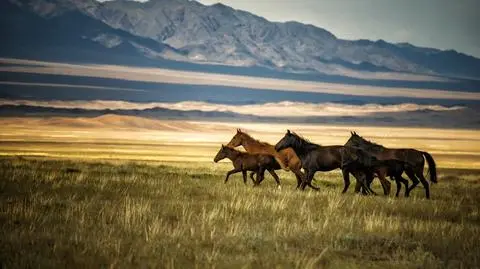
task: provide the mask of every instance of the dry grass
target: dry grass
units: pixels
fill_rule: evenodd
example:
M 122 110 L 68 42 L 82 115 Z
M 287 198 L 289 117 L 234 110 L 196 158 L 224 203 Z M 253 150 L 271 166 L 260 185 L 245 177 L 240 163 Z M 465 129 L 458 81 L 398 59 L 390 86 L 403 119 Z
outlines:
M 233 176 L 227 185 L 223 184 L 224 173 L 231 167 L 227 164 L 171 163 L 167 165 L 126 162 L 101 162 L 14 158 L 2 158 L 0 162 L 0 261 L 3 268 L 52 268 L 56 267 L 81 268 L 128 268 L 132 267 L 181 268 L 480 268 L 480 214 L 479 210 L 480 174 L 475 171 L 440 171 L 440 183 L 432 187 L 432 201 L 425 200 L 423 189 L 417 188 L 411 198 L 364 197 L 352 194 L 340 195 L 341 178 L 338 173 L 316 173 L 317 182 L 322 188 L 320 192 L 294 190 L 294 177 L 284 172 L 279 173 L 284 187 L 278 191 L 269 175 L 261 187 L 244 186 L 239 175 Z

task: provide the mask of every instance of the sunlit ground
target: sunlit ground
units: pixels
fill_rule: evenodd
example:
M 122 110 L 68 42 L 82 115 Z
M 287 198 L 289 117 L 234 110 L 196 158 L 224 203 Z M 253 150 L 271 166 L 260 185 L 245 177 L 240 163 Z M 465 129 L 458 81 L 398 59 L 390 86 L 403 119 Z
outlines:
M 0 119 L 1 130 L 0 135 L 0 155 L 12 155 L 62 157 L 66 158 L 159 161 L 211 162 L 221 143 L 226 144 L 235 133 L 236 128 L 241 128 L 259 140 L 274 144 L 281 139 L 287 129 L 294 131 L 315 143 L 325 145 L 344 144 L 350 136 L 350 131 L 354 131 L 368 139 L 392 148 L 414 148 L 432 153 L 439 167 L 458 168 L 480 168 L 480 132 L 475 130 L 431 129 L 395 127 L 366 127 L 322 125 L 243 123 L 199 122 L 156 120 L 140 118 L 108 115 L 96 118 L 6 118 Z

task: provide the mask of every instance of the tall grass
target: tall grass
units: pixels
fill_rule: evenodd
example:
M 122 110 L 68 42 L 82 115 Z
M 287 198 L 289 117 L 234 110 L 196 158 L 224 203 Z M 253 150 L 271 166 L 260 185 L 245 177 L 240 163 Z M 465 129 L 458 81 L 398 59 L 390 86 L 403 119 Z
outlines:
M 0 158 L 0 261 L 3 268 L 52 268 L 56 267 L 81 268 L 274 268 L 480 268 L 480 172 L 440 171 L 440 183 L 432 186 L 432 200 L 424 200 L 424 190 L 419 186 L 410 198 L 379 197 L 355 195 L 352 187 L 349 194 L 340 194 L 342 181 L 339 173 L 316 173 L 317 182 L 321 187 L 321 191 L 295 191 L 295 179 L 286 172 L 280 172 L 283 188 L 278 190 L 269 175 L 260 187 L 245 186 L 240 175 L 233 176 L 227 184 L 223 183 L 225 172 L 231 167 L 226 164 L 177 164 L 101 163 L 38 159 Z

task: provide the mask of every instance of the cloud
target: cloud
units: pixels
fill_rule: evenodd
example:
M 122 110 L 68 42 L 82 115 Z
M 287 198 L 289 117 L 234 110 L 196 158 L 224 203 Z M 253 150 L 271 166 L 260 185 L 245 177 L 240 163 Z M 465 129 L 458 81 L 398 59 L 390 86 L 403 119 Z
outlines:
M 245 115 L 249 115 L 269 117 L 318 117 L 351 116 L 366 116 L 381 113 L 387 113 L 410 112 L 427 110 L 434 111 L 452 111 L 465 109 L 459 106 L 448 107 L 439 105 L 422 105 L 409 103 L 390 105 L 371 104 L 359 105 L 353 105 L 333 103 L 311 103 L 284 101 L 282 102 L 248 105 L 231 105 L 189 101 L 174 103 L 164 103 L 160 102 L 142 103 L 122 101 L 106 101 L 102 100 L 88 101 L 46 101 L 24 100 L 16 100 L 0 99 L 0 105 L 21 105 L 52 108 L 56 108 L 96 110 L 142 110 L 158 108 L 181 111 L 223 112 L 230 112 Z

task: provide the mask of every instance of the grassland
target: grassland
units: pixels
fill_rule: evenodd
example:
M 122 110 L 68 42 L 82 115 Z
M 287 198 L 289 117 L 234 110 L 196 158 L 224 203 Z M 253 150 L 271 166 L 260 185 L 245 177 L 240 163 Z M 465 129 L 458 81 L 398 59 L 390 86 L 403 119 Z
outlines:
M 378 197 L 355 195 L 352 188 L 348 194 L 340 194 L 341 179 L 339 173 L 316 173 L 317 183 L 321 188 L 320 192 L 294 190 L 294 178 L 286 172 L 280 172 L 283 188 L 277 190 L 270 175 L 260 187 L 244 186 L 239 175 L 233 176 L 227 184 L 223 184 L 224 174 L 231 167 L 226 163 L 183 163 L 59 160 L 42 158 L 2 157 L 0 162 L 0 262 L 3 268 L 270 268 L 480 268 L 480 173 L 474 170 L 440 169 L 439 184 L 432 185 L 432 200 L 425 200 L 423 189 L 418 187 L 410 198 Z
M 480 268 L 480 170 L 473 170 L 480 165 L 479 131 L 440 129 L 319 125 L 297 125 L 172 121 L 108 115 L 96 118 L 0 118 L 0 231 L 0 268 L 295 268 Z M 223 183 L 225 172 L 231 168 L 228 163 L 213 164 L 212 159 L 221 143 L 227 143 L 239 126 L 257 138 L 272 143 L 278 141 L 288 127 L 319 144 L 344 144 L 352 130 L 387 147 L 413 147 L 432 153 L 440 169 L 439 183 L 431 186 L 432 200 L 424 200 L 424 190 L 419 186 L 410 198 L 379 197 L 354 195 L 352 186 L 348 194 L 340 194 L 342 182 L 339 172 L 315 174 L 321 191 L 295 191 L 295 179 L 288 172 L 280 172 L 283 188 L 277 190 L 270 175 L 260 187 L 244 186 L 239 175 L 233 176 L 227 184 Z M 375 188 L 381 193 L 377 182 Z
M 0 118 L 0 155 L 9 156 L 15 155 L 52 157 L 74 159 L 168 161 L 210 162 L 222 143 L 226 144 L 236 132 L 236 128 L 241 128 L 257 139 L 274 144 L 280 140 L 288 129 L 295 131 L 314 142 L 323 145 L 343 145 L 350 136 L 350 131 L 355 131 L 366 138 L 387 147 L 398 148 L 414 148 L 432 153 L 439 167 L 468 169 L 480 167 L 480 131 L 475 130 L 389 127 L 348 126 L 338 125 L 285 124 L 204 122 L 147 119 L 147 118 L 128 116 L 105 115 L 96 118 L 80 117 L 75 118 L 61 117 L 44 118 L 40 117 Z

